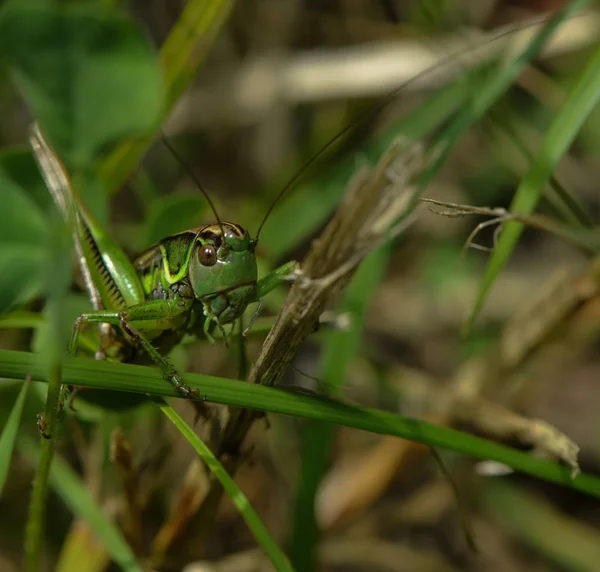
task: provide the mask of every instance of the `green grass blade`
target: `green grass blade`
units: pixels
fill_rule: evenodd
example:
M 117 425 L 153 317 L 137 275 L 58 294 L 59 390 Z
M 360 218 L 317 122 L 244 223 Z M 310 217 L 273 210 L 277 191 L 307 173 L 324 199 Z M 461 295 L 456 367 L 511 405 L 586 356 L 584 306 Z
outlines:
M 335 387 L 342 387 L 347 377 L 352 360 L 359 352 L 365 317 L 371 299 L 384 274 L 390 252 L 390 248 L 382 248 L 370 255 L 361 265 L 345 293 L 339 312 L 350 315 L 350 325 L 346 330 L 326 332 L 323 344 L 322 365 L 319 377 L 335 392 Z M 298 570 L 315 569 L 315 551 L 318 534 L 317 524 L 315 518 L 315 498 L 321 481 L 327 469 L 334 430 L 332 424 L 320 423 L 309 423 L 302 430 L 302 465 L 295 505 L 293 529 L 291 537 L 290 557 Z
M 62 362 L 68 326 L 65 319 L 64 311 L 66 294 L 71 282 L 71 236 L 63 222 L 53 223 L 46 260 L 45 274 L 47 278 L 46 290 L 48 295 L 45 311 L 52 334 L 47 343 L 35 357 L 35 362 L 39 368 L 46 372 L 48 383 L 48 388 L 44 412 L 44 430 L 50 435 L 54 434 L 58 416 L 58 410 L 62 379 Z M 25 569 L 29 572 L 35 572 L 39 570 L 44 537 L 49 476 L 56 443 L 56 439 L 45 439 L 40 437 L 42 444 L 32 492 L 26 529 L 25 548 Z
M 27 393 L 30 385 L 30 381 L 26 381 L 23 385 L 0 436 L 0 498 L 6 481 L 14 446 L 19 427 Z
M 101 508 L 95 501 L 78 475 L 60 457 L 55 457 L 50 472 L 50 484 L 55 491 L 72 512 L 76 516 L 87 523 L 99 542 L 103 543 L 114 561 L 126 572 L 143 572 L 143 568 L 137 561 L 133 552 L 122 535 L 119 529 L 106 515 Z M 33 462 L 38 462 L 40 455 L 40 450 L 33 440 L 26 438 L 21 438 L 18 443 L 19 450 L 29 459 Z
M 597 527 L 560 510 L 546 497 L 496 480 L 491 480 L 482 488 L 481 502 L 483 510 L 493 520 L 524 544 L 557 564 L 557 569 L 576 572 L 597 570 L 600 541 L 600 533 Z
M 558 163 L 571 145 L 583 123 L 600 99 L 600 48 L 597 48 L 569 93 L 563 106 L 553 121 L 530 168 L 520 183 L 510 207 L 511 212 L 530 214 L 535 208 L 547 183 Z M 511 221 L 504 226 L 495 249 L 487 265 L 476 300 L 465 326 L 468 331 L 481 308 L 486 296 L 511 254 L 523 230 L 523 224 Z
M 553 214 L 572 226 L 582 229 L 593 229 L 594 223 L 582 203 L 573 195 L 555 178 L 551 177 L 544 196 Z M 534 161 L 534 154 L 522 139 L 518 131 L 518 122 L 526 122 L 526 118 L 507 106 L 506 108 L 496 109 L 489 116 L 491 130 L 500 132 L 529 164 Z M 516 121 L 506 119 L 515 115 Z
M 422 179 L 422 185 L 426 186 L 432 179 L 446 159 L 459 138 L 474 122 L 479 120 L 505 91 L 510 87 L 518 76 L 538 53 L 562 22 L 582 10 L 589 4 L 591 0 L 573 0 L 560 11 L 555 14 L 521 52 L 509 62 L 502 65 L 491 68 L 488 76 L 479 89 L 473 88 L 471 99 L 445 131 L 440 138 L 435 160 Z
M 420 182 L 423 191 L 437 173 L 449 155 L 458 140 L 473 123 L 481 119 L 490 108 L 513 83 L 518 76 L 541 49 L 562 22 L 583 9 L 589 4 L 591 0 L 574 0 L 556 13 L 520 53 L 510 61 L 500 66 L 491 67 L 486 78 L 481 82 L 481 86 L 471 86 L 472 97 L 462 108 L 455 119 L 445 130 L 439 138 L 436 148 L 433 150 L 434 158 L 431 165 L 423 175 Z
M 428 445 L 452 450 L 467 455 L 483 459 L 490 459 L 509 465 L 518 471 L 572 488 L 596 497 L 600 498 L 600 479 L 586 474 L 571 478 L 571 469 L 550 461 L 537 458 L 511 448 L 452 429 L 374 409 L 357 406 L 326 398 L 224 378 L 188 373 L 183 379 L 192 387 L 196 387 L 208 401 L 343 425 L 376 433 L 396 436 Z M 160 372 L 156 368 L 117 363 L 111 363 L 82 358 L 67 358 L 63 368 L 63 382 L 72 385 L 80 385 L 104 389 L 115 389 L 162 396 L 178 397 L 177 391 L 163 379 Z M 33 380 L 48 381 L 48 371 L 36 361 L 34 354 L 0 349 L 0 378 L 24 379 L 29 372 Z
M 286 556 L 280 549 L 255 511 L 247 498 L 219 461 L 206 445 L 178 414 L 163 400 L 159 400 L 158 405 L 162 411 L 172 422 L 193 447 L 230 496 L 251 531 L 273 564 L 277 571 L 289 571 L 293 570 Z
M 0 329 L 5 329 L 38 328 L 44 325 L 45 321 L 42 315 L 36 312 L 24 311 L 21 310 L 8 313 L 0 318 Z
M 228 17 L 233 5 L 233 0 L 190 0 L 186 5 L 178 21 L 172 29 L 161 49 L 160 58 L 164 73 L 165 102 L 162 114 L 162 120 L 166 117 L 179 97 L 187 87 L 197 70 L 205 60 L 212 46 Z M 99 173 L 107 192 L 114 194 L 137 167 L 160 126 L 156 125 L 156 132 L 144 136 L 128 139 L 122 143 L 101 162 Z

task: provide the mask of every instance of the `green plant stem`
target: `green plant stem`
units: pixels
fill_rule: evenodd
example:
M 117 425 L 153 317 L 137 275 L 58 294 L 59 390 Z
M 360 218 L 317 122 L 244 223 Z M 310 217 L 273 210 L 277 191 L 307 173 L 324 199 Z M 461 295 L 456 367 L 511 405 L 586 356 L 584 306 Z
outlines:
M 600 499 L 600 478 L 581 473 L 575 479 L 571 478 L 571 469 L 554 462 L 537 458 L 511 448 L 452 429 L 374 409 L 352 405 L 340 401 L 230 379 L 187 373 L 184 379 L 192 387 L 197 387 L 207 401 L 333 423 L 377 433 L 396 436 L 428 445 L 452 450 L 478 458 L 494 460 L 508 465 L 518 471 L 577 490 Z M 176 390 L 161 378 L 160 372 L 153 368 L 126 364 L 102 362 L 83 358 L 67 358 L 63 365 L 63 384 L 80 385 L 102 389 L 110 389 L 170 397 L 178 397 Z M 32 353 L 0 350 L 0 377 L 23 380 L 29 372 L 33 380 L 48 381 L 48 372 L 37 363 Z
M 46 512 L 46 500 L 48 492 L 48 483 L 56 439 L 49 439 L 41 438 L 41 452 L 35 476 L 29 510 L 25 543 L 25 556 L 26 564 L 24 569 L 28 572 L 35 572 L 39 570 L 42 545 L 44 536 L 44 528 Z M 57 409 L 61 386 L 62 368 L 61 360 L 59 356 L 51 365 L 48 378 L 48 392 L 44 412 L 45 431 L 50 435 L 54 434 L 57 418 Z

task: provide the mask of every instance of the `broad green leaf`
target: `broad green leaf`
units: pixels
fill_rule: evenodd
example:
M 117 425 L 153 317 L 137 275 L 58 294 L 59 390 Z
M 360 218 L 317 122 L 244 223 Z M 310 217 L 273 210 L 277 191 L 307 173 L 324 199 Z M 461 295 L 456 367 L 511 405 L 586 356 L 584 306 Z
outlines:
M 573 85 L 563 106 L 551 124 L 531 165 L 521 182 L 511 204 L 510 211 L 525 214 L 533 212 L 541 197 L 546 184 L 563 156 L 568 150 L 586 119 L 600 99 L 600 49 L 598 47 L 582 72 L 577 82 Z M 523 224 L 511 221 L 504 226 L 495 249 L 488 263 L 476 301 L 465 326 L 469 330 L 495 280 L 507 262 L 523 230 Z
M 20 155 L 2 154 L 0 158 L 0 194 L 2 198 L 0 212 L 0 314 L 12 306 L 30 300 L 42 290 L 44 284 L 42 272 L 46 250 L 45 245 L 48 230 L 46 221 L 40 207 L 31 196 L 29 187 L 33 181 L 43 185 L 40 176 L 32 177 L 32 173 L 37 174 L 32 158 L 29 163 L 21 160 Z M 15 157 L 21 164 L 22 168 L 16 168 Z
M 27 393 L 30 385 L 30 381 L 26 381 L 23 385 L 0 436 L 0 498 L 2 495 L 3 488 L 5 484 L 16 439 L 19 427 Z
M 51 3 L 28 0 L 11 0 L 0 10 L 0 49 L 7 61 L 32 113 L 61 157 L 72 170 L 86 168 L 110 145 L 125 137 L 146 132 L 157 123 L 162 104 L 160 74 L 157 54 L 144 34 L 125 16 L 104 9 L 100 3 Z

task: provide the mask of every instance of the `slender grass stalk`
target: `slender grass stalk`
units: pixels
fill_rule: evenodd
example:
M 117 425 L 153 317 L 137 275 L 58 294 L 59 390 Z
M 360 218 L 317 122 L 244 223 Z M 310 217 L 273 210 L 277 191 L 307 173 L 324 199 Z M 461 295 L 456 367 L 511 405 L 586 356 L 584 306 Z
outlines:
M 345 293 L 339 312 L 350 314 L 350 326 L 343 330 L 326 332 L 322 343 L 323 351 L 319 377 L 331 387 L 332 394 L 336 395 L 345 383 L 353 359 L 359 352 L 360 341 L 368 305 L 384 273 L 390 252 L 390 248 L 383 248 L 370 255 L 361 265 Z M 300 570 L 314 569 L 316 562 L 316 547 L 319 533 L 315 513 L 315 498 L 319 487 L 328 467 L 335 427 L 325 423 L 311 423 L 302 428 L 302 470 L 295 501 L 294 526 L 290 540 L 291 544 L 290 555 L 295 566 Z
M 101 543 L 108 552 L 113 560 L 123 572 L 142 572 L 143 568 L 136 560 L 135 556 L 119 528 L 105 513 L 102 508 L 93 497 L 86 484 L 76 472 L 58 454 L 53 460 L 50 470 L 49 481 L 52 488 L 55 492 L 78 519 L 85 522 L 92 533 L 96 543 Z M 33 464 L 40 461 L 40 451 L 35 440 L 22 436 L 18 442 L 19 452 Z M 56 566 L 61 567 L 61 559 Z
M 39 568 L 44 531 L 44 527 L 46 511 L 46 499 L 48 491 L 48 479 L 56 442 L 55 438 L 47 439 L 41 438 L 41 452 L 34 482 L 26 531 L 25 551 L 26 557 L 26 572 L 37 572 Z M 57 407 L 60 393 L 62 374 L 62 368 L 61 359 L 56 359 L 50 368 L 48 388 L 48 395 L 44 411 L 45 431 L 51 435 L 55 433 L 57 416 Z
M 290 572 L 294 570 L 285 554 L 281 551 L 247 498 L 213 453 L 206 445 L 177 413 L 177 412 L 162 399 L 157 399 L 156 403 L 163 413 L 172 421 L 175 426 L 190 443 L 230 496 L 251 531 L 271 561 L 276 570 L 283 572 Z
M 22 414 L 30 384 L 30 379 L 23 385 L 15 403 L 12 408 L 8 419 L 0 435 L 0 497 L 1 497 L 8 473 L 15 442 L 18 432 Z
M 455 146 L 456 142 L 476 121 L 480 120 L 489 109 L 498 99 L 514 82 L 518 76 L 538 53 L 562 23 L 566 20 L 584 9 L 590 4 L 590 0 L 574 0 L 568 3 L 549 20 L 526 46 L 514 57 L 510 61 L 490 69 L 489 76 L 482 81 L 481 86 L 477 89 L 473 88 L 472 95 L 452 122 L 443 132 L 434 151 L 434 160 L 431 165 L 423 175 L 420 182 L 423 189 L 427 186 L 437 173 Z
M 528 171 L 522 179 L 511 203 L 510 211 L 527 215 L 535 209 L 554 170 L 577 136 L 583 124 L 600 100 L 600 48 L 597 48 L 571 89 L 566 100 L 561 109 L 556 115 L 545 135 L 542 143 L 532 162 Z M 476 298 L 465 325 L 465 333 L 469 331 L 497 277 L 506 264 L 525 226 L 521 222 L 511 221 L 506 224 L 501 233 L 497 244 L 488 263 Z
M 65 225 L 62 222 L 51 227 L 52 231 L 50 235 L 47 272 L 48 280 L 48 294 L 47 313 L 54 335 L 43 353 L 39 355 L 35 361 L 36 365 L 47 373 L 48 391 L 43 416 L 43 423 L 40 427 L 49 439 L 40 437 L 41 443 L 41 451 L 34 481 L 26 529 L 25 550 L 25 572 L 38 572 L 40 565 L 44 534 L 49 476 L 55 447 L 59 400 L 61 395 L 64 346 L 63 342 L 66 332 L 63 308 L 64 297 L 69 286 L 71 273 L 70 238 Z

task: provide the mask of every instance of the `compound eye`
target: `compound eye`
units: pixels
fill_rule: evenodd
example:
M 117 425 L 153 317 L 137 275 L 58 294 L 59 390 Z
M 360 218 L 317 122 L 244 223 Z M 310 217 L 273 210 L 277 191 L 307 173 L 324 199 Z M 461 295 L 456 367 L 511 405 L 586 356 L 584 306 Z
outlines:
M 216 250 L 213 246 L 209 245 L 201 245 L 198 249 L 198 254 L 197 254 L 199 262 L 204 266 L 213 266 L 217 261 L 217 254 Z

